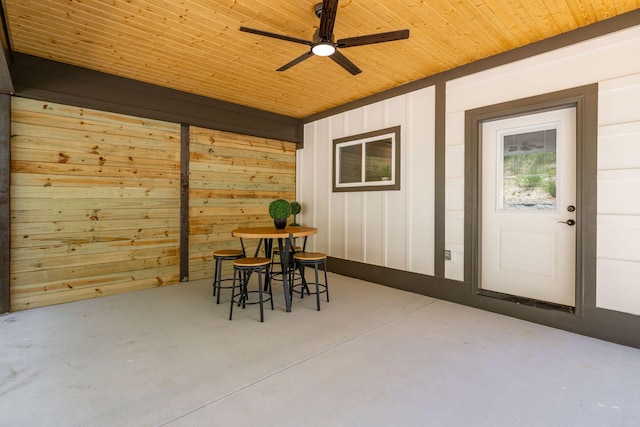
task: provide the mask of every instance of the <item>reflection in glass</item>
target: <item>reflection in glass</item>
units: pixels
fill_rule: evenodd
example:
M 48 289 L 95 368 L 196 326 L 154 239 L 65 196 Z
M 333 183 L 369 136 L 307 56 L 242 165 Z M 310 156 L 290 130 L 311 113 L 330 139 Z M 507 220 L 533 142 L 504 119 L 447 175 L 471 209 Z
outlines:
M 361 175 L 362 167 L 362 144 L 344 146 L 339 148 L 339 183 L 357 183 L 362 181 Z
M 556 128 L 538 131 L 507 135 L 503 136 L 502 202 L 500 208 L 507 210 L 525 210 L 547 211 L 556 209 Z
M 387 181 L 391 180 L 392 166 L 392 142 L 390 138 L 382 140 L 367 142 L 365 149 L 365 181 L 368 182 Z

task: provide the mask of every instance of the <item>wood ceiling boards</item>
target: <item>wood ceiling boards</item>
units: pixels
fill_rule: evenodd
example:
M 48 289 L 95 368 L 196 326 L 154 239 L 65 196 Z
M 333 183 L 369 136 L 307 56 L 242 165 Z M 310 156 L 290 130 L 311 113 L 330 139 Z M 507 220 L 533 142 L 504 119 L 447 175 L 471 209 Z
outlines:
M 342 49 L 342 53 L 364 71 L 353 77 L 330 59 L 315 56 L 282 73 L 274 70 L 307 51 L 307 46 L 238 31 L 240 25 L 309 40 L 320 23 L 312 9 L 317 0 L 67 0 L 4 0 L 11 45 L 15 51 L 276 113 L 301 118 L 484 58 L 604 20 L 640 8 L 637 0 L 384 0 L 340 0 L 334 31 L 336 39 L 409 28 L 410 39 Z

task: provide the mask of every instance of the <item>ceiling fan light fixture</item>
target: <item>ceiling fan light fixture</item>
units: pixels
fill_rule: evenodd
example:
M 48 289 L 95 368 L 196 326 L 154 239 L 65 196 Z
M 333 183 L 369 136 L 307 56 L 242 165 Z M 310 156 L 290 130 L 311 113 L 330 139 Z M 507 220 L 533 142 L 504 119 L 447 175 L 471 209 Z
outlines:
M 333 54 L 336 50 L 335 46 L 327 42 L 321 42 L 312 46 L 312 51 L 315 55 L 320 56 L 329 56 Z

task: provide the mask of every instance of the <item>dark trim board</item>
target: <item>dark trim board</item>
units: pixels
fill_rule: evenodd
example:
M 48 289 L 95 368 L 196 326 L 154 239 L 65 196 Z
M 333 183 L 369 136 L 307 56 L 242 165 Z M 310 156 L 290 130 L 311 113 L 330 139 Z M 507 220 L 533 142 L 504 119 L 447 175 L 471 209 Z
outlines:
M 184 282 L 189 280 L 189 188 L 189 171 L 190 129 L 188 124 L 181 124 L 180 164 L 181 166 L 180 189 L 180 281 Z
M 10 304 L 10 287 L 11 231 L 10 190 L 10 165 L 11 113 L 11 97 L 7 94 L 0 94 L 0 267 L 0 313 L 9 312 L 11 307 Z
M 446 85 L 443 81 L 435 85 L 435 138 L 434 155 L 435 159 L 434 170 L 435 183 L 434 202 L 434 271 L 435 277 L 444 277 L 445 275 L 445 227 L 441 225 L 445 223 L 446 178 Z
M 637 333 L 640 317 L 632 315 L 594 307 L 586 307 L 580 315 L 560 311 L 514 303 L 491 297 L 475 294 L 470 283 L 461 282 L 346 260 L 338 258 L 329 257 L 327 267 L 330 272 L 378 284 L 488 311 L 555 328 L 578 334 L 640 349 L 640 334 Z
M 302 120 L 282 115 L 162 87 L 20 53 L 14 53 L 12 68 L 16 95 L 43 101 L 59 103 L 178 123 L 184 123 L 205 128 L 273 139 L 301 144 Z

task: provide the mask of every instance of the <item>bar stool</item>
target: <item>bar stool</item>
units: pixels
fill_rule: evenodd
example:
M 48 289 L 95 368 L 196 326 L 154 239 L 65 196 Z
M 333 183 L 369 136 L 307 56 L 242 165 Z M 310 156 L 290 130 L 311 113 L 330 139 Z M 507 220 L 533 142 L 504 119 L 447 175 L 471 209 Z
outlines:
M 260 304 L 260 322 L 264 322 L 263 306 L 263 302 L 271 301 L 271 309 L 274 310 L 273 298 L 271 289 L 263 289 L 263 275 L 266 280 L 269 273 L 270 259 L 268 258 L 245 257 L 237 259 L 233 262 L 234 270 L 233 278 L 229 320 L 232 320 L 233 308 L 236 303 L 244 309 L 247 304 Z M 258 277 L 258 290 L 252 291 L 248 291 L 248 283 L 252 273 L 257 273 Z M 248 302 L 248 296 L 253 293 L 259 293 L 259 298 L 257 302 Z M 236 294 L 236 279 L 239 283 L 238 291 Z M 269 296 L 266 300 L 262 295 L 266 293 Z
M 217 296 L 216 304 L 220 304 L 220 298 L 221 288 L 230 289 L 232 286 L 222 286 L 223 282 L 232 281 L 233 277 L 222 278 L 223 261 L 233 261 L 245 257 L 245 248 L 242 239 L 240 239 L 242 250 L 234 249 L 223 249 L 214 251 L 213 256 L 215 262 L 213 288 L 213 297 Z
M 309 294 L 315 294 L 316 296 L 317 310 L 320 311 L 320 293 L 326 293 L 326 299 L 329 303 L 329 297 L 328 284 L 326 270 L 326 264 L 327 258 L 326 254 L 317 252 L 302 252 L 292 255 L 297 265 L 300 266 L 301 279 L 300 283 L 291 285 L 291 293 L 295 292 L 300 294 L 303 299 L 305 291 Z M 304 273 L 307 266 L 314 266 L 315 276 L 315 282 L 306 282 Z M 319 283 L 318 267 L 322 265 L 324 272 L 324 283 Z M 308 285 L 311 284 L 315 284 L 315 292 L 310 292 Z

